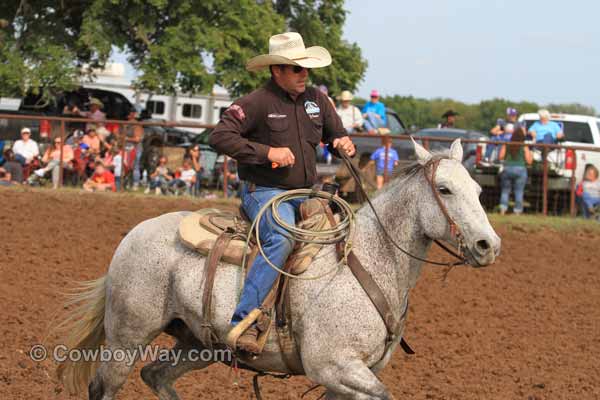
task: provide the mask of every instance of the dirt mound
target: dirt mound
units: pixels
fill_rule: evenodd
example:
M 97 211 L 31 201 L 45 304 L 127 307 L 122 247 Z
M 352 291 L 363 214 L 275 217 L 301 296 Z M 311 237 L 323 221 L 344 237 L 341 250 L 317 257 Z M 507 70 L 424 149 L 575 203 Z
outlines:
M 503 240 L 503 252 L 497 264 L 487 269 L 455 268 L 443 282 L 441 269 L 427 266 L 412 294 L 405 338 L 418 354 L 409 357 L 398 350 L 390 364 L 381 374 L 381 378 L 397 398 L 426 399 L 600 399 L 600 370 L 596 359 L 600 351 L 600 274 L 597 269 L 600 244 L 600 235 L 594 230 L 517 229 L 501 224 L 497 230 Z M 2 189 L 0 193 L 2 238 L 0 242 L 0 298 L 3 308 L 0 318 L 0 333 L 4 343 L 0 351 L 0 399 L 68 399 L 54 376 L 55 365 L 49 360 L 39 363 L 32 362 L 27 354 L 33 344 L 52 342 L 52 336 L 47 337 L 49 321 L 61 308 L 61 293 L 72 281 L 92 279 L 103 275 L 120 240 L 133 226 L 145 219 L 171 211 L 196 209 L 211 204 L 181 199 L 134 196 Z M 252 399 L 251 374 L 242 373 L 239 385 L 233 387 L 231 371 L 221 365 L 191 373 L 178 381 L 177 387 L 183 399 Z M 297 399 L 312 384 L 302 377 L 284 381 L 262 378 L 264 399 Z M 138 366 L 119 395 L 121 399 L 154 398 L 140 378 Z M 314 400 L 322 391 L 318 389 L 306 397 Z

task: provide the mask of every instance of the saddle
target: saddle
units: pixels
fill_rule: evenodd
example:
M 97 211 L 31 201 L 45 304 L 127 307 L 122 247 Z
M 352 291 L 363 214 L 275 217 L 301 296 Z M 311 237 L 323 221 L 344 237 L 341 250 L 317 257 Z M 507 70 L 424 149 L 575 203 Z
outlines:
M 258 252 L 257 240 L 250 231 L 251 223 L 241 208 L 237 212 L 229 210 L 211 208 L 197 211 L 184 218 L 180 223 L 178 231 L 181 242 L 189 248 L 206 256 L 206 278 L 203 293 L 203 316 L 199 340 L 209 349 L 222 342 L 213 329 L 211 312 L 212 292 L 219 261 L 236 265 L 248 270 Z M 258 341 L 262 350 L 266 342 L 274 319 L 273 314 L 277 316 L 277 331 L 281 347 L 291 352 L 295 347 L 289 331 L 290 310 L 286 306 L 289 301 L 287 294 L 288 278 L 279 276 L 260 308 L 255 310 L 245 319 L 236 326 L 237 330 L 225 340 L 227 345 L 235 349 L 235 342 L 241 333 L 255 322 L 260 332 Z M 329 229 L 337 222 L 325 200 L 311 197 L 302 203 L 299 210 L 300 220 L 296 225 L 300 228 L 313 231 L 321 231 Z M 283 269 L 287 272 L 296 275 L 304 273 L 321 248 L 322 244 L 297 242 Z M 244 265 L 244 255 L 246 260 Z

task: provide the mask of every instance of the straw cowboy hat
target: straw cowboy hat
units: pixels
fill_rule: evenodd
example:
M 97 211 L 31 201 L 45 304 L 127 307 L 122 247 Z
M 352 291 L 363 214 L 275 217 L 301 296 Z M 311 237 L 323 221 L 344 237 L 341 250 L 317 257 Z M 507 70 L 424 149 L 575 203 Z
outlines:
M 342 101 L 351 101 L 353 98 L 353 96 L 350 91 L 346 90 L 342 91 L 339 97 L 339 100 Z
M 330 65 L 332 60 L 329 51 L 322 47 L 316 46 L 306 48 L 301 35 L 295 32 L 286 32 L 288 33 L 279 34 L 272 36 L 269 40 L 269 54 L 265 54 L 254 57 L 249 60 L 246 65 L 246 69 L 253 72 L 258 71 L 271 65 L 285 64 L 286 65 L 295 65 L 307 68 L 318 68 Z
M 100 107 L 101 108 L 103 108 L 104 104 L 103 106 L 103 102 L 96 98 L 91 98 L 90 103 L 90 105 L 96 105 Z

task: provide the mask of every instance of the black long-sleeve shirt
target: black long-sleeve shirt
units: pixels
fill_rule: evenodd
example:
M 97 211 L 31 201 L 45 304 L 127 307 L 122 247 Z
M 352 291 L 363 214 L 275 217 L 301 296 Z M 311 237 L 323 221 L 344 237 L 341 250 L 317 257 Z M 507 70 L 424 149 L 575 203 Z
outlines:
M 236 159 L 239 165 L 238 172 L 241 179 L 252 182 L 257 185 L 289 189 L 310 187 L 317 181 L 316 164 L 316 147 L 320 142 L 331 143 L 336 139 L 347 135 L 341 121 L 329 99 L 316 88 L 310 87 L 294 100 L 272 80 L 263 87 L 237 100 L 225 111 L 210 138 L 210 144 L 215 150 Z M 273 169 L 267 155 L 270 147 L 288 147 L 294 155 L 296 163 L 292 166 Z

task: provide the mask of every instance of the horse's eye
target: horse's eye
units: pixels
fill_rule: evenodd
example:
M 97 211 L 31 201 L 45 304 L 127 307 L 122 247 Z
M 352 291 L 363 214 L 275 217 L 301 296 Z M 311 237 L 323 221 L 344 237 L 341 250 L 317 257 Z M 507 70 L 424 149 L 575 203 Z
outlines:
M 438 186 L 438 191 L 443 195 L 449 195 L 453 193 L 448 189 L 448 188 L 444 186 L 440 186 L 439 188 Z

